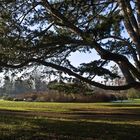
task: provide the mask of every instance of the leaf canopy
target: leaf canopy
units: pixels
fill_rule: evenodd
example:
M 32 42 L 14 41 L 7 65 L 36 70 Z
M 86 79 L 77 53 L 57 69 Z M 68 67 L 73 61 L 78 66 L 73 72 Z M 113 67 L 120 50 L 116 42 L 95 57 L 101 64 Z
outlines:
M 9 1 L 3 0 L 0 3 L 0 64 L 2 68 L 19 68 L 33 64 L 39 64 L 50 67 L 68 74 L 94 86 L 96 86 L 105 89 L 122 90 L 127 89 L 132 87 L 136 88 L 140 88 L 140 1 L 136 0 L 85 0 L 49 0 L 51 1 L 43 0 L 13 0 Z M 107 66 L 111 62 L 115 63 L 117 67 L 122 71 L 122 75 L 125 79 L 126 83 L 120 86 L 111 86 L 102 84 L 94 81 L 94 76 L 104 76 L 108 75 L 111 79 L 120 77 L 120 75 L 110 70 Z M 78 67 L 74 67 L 70 61 L 69 56 L 77 51 L 86 53 L 87 55 L 94 50 L 100 57 L 99 59 L 93 58 L 91 62 L 82 64 Z

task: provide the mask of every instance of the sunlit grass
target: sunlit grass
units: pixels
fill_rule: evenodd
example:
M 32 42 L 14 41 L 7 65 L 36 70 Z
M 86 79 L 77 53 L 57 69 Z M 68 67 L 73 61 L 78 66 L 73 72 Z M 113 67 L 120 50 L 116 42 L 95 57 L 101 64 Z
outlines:
M 140 106 L 140 99 L 136 99 L 131 103 L 53 103 L 47 102 L 49 103 L 41 102 L 28 102 L 8 101 L 0 100 L 0 109 L 14 110 L 29 111 L 56 111 L 54 112 L 59 111 L 69 111 L 71 109 L 76 109 L 80 108 L 85 109 L 92 109 L 96 108 L 100 109 L 105 108 L 109 108 L 107 109 L 114 107 L 114 108 L 118 108 L 119 110 L 120 106 L 124 108 L 139 108 Z

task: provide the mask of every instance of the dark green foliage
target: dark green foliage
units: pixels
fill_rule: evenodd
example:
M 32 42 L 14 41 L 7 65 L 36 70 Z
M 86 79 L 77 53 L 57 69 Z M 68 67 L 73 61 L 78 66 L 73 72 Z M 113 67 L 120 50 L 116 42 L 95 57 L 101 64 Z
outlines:
M 59 82 L 54 83 L 52 82 L 51 84 L 51 81 L 48 85 L 48 88 L 51 90 L 56 90 L 60 92 L 61 94 L 61 92 L 64 93 L 70 94 L 71 93 L 76 93 L 74 94 L 78 93 L 81 94 L 85 94 L 91 92 L 92 92 L 91 88 L 90 88 L 85 84 L 81 82 L 79 83 L 62 83 L 64 82 L 57 83 Z
M 52 1 L 44 0 L 40 1 L 36 0 L 24 0 L 8 1 L 10 2 L 4 1 L 0 2 L 0 65 L 2 68 L 26 68 L 23 66 L 28 66 L 43 65 L 68 74 L 77 78 L 84 82 L 104 89 L 123 90 L 133 87 L 136 88 L 140 87 L 140 50 L 139 48 L 140 44 L 139 33 L 140 19 L 139 21 L 140 13 L 140 3 L 132 0 L 128 1 L 122 0 L 113 1 L 107 0 L 102 1 L 92 0 L 70 0 Z M 106 85 L 94 81 L 94 77 L 98 76 L 103 78 L 107 76 L 110 80 L 120 77 L 116 73 L 112 73 L 109 67 L 112 62 L 116 64 L 125 80 L 125 84 L 118 87 Z M 93 57 L 92 61 L 82 64 L 80 68 L 73 66 L 69 58 L 73 53 L 82 52 L 88 55 L 88 54 L 94 51 L 101 57 L 99 58 Z M 104 64 L 97 64 L 97 62 L 101 62 Z
M 81 64 L 81 65 L 80 69 L 79 67 L 81 74 L 86 73 L 90 75 L 90 76 L 95 75 L 101 76 L 106 75 L 110 76 L 108 77 L 117 78 L 121 78 L 116 74 L 118 73 L 113 73 L 107 69 L 102 67 L 103 62 L 101 61 L 93 61 L 93 62 Z

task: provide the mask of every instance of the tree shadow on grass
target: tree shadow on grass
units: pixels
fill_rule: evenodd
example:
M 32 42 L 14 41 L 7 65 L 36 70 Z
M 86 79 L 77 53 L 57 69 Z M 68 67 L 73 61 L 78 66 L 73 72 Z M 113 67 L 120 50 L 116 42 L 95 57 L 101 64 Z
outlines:
M 7 125 L 7 127 L 0 127 L 0 140 L 96 140 L 126 140 L 124 139 L 131 140 L 138 140 L 140 137 L 140 125 L 124 124 L 113 124 L 112 122 L 108 123 L 104 121 L 105 122 L 89 122 L 77 120 L 77 121 L 72 120 L 56 119 L 51 119 L 43 117 L 36 117 L 14 116 L 4 114 L 0 116 L 0 123 L 3 124 Z
M 139 107 L 140 109 L 140 104 L 136 104 L 132 103 L 134 104 L 130 103 L 113 103 L 111 104 L 104 104 L 104 106 L 113 107 Z
M 67 112 L 62 114 L 69 114 L 69 116 L 71 116 L 72 119 L 80 119 L 95 120 L 100 119 L 98 120 L 103 120 L 118 121 L 129 122 L 140 121 L 140 108 L 131 108 L 133 109 L 125 108 L 106 109 L 108 108 L 101 109 L 103 108 L 99 109 L 98 108 L 96 109 L 91 109 L 87 111 L 86 109 L 71 109 L 70 112 L 71 113 Z

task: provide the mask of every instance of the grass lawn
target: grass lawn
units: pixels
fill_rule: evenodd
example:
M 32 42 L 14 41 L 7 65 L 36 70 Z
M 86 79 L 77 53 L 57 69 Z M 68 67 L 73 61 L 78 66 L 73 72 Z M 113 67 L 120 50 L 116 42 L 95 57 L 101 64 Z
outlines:
M 2 101 L 1 99 L 0 104 L 0 140 L 140 140 L 140 100 L 134 100 L 130 103 L 51 103 L 29 102 Z

